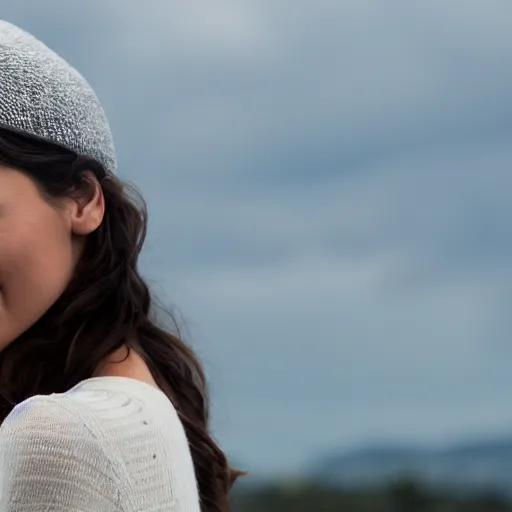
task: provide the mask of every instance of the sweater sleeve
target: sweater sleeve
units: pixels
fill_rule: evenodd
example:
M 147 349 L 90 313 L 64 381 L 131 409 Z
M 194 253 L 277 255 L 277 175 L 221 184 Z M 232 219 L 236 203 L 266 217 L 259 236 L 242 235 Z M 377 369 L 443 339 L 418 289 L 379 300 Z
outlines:
M 47 396 L 35 396 L 16 406 L 0 427 L 0 511 L 5 512 L 106 512 L 119 512 L 119 496 L 107 454 L 98 438 L 88 427 L 76 412 Z

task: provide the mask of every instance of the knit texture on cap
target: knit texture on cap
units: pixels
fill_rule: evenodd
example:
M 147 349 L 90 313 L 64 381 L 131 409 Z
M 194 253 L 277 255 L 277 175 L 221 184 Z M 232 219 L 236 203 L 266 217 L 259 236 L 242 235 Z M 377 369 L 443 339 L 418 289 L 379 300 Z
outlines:
M 50 142 L 97 161 L 109 172 L 116 172 L 116 155 L 111 131 L 104 111 L 94 91 L 81 74 L 39 40 L 10 23 L 0 20 L 0 127 L 31 136 Z

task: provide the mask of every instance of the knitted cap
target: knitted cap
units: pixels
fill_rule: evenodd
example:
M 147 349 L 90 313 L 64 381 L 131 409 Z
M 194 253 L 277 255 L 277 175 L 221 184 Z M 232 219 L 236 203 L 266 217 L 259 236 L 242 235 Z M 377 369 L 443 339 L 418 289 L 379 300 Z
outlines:
M 0 127 L 50 142 L 97 161 L 108 171 L 116 172 L 116 158 L 112 135 L 103 109 L 95 93 L 85 79 L 69 64 L 36 38 L 10 23 L 0 20 Z

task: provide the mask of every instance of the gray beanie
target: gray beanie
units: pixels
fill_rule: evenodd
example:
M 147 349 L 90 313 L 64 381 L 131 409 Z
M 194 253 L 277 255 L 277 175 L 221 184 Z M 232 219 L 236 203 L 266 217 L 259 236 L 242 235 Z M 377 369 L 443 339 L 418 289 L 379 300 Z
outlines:
M 0 127 L 50 142 L 97 161 L 108 171 L 114 173 L 116 169 L 116 156 L 111 131 L 103 109 L 95 93 L 85 79 L 63 59 L 30 34 L 7 22 L 0 20 Z

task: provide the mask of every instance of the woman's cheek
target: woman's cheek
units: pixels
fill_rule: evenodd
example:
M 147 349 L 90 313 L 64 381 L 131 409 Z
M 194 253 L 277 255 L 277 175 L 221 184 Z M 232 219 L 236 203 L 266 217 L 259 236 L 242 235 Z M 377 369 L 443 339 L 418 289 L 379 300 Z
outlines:
M 55 300 L 54 296 L 59 294 L 58 283 L 51 283 L 56 279 L 41 264 L 44 260 L 45 255 L 28 249 L 20 245 L 4 246 L 0 252 L 0 350 L 30 327 L 42 316 Z

